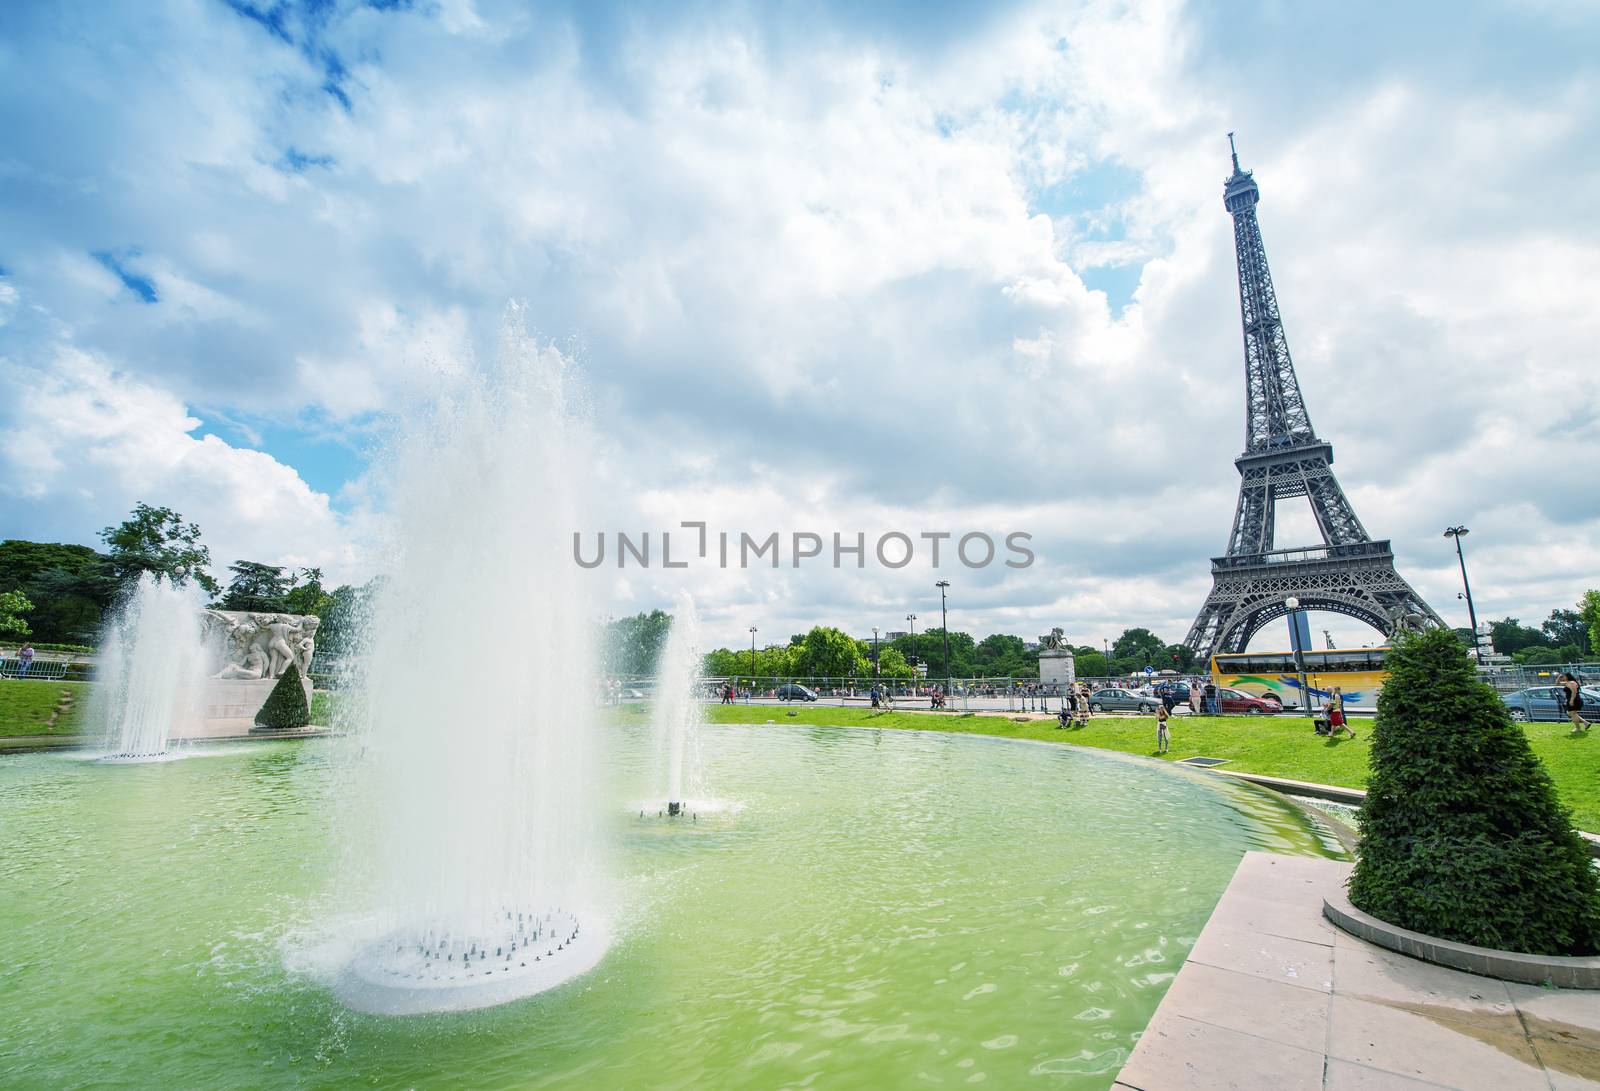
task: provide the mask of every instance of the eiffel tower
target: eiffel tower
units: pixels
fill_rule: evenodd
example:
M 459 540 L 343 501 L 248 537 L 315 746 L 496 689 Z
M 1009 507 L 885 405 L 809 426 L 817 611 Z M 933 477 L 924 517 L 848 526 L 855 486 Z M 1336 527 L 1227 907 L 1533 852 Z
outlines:
M 1232 133 L 1228 133 L 1234 173 L 1225 181 L 1224 204 L 1233 218 L 1245 356 L 1247 408 L 1245 452 L 1234 461 L 1243 479 L 1226 555 L 1212 559 L 1214 585 L 1185 641 L 1198 657 L 1245 650 L 1251 638 L 1267 624 L 1290 613 L 1286 600 L 1297 597 L 1299 610 L 1326 610 L 1359 619 L 1385 634 L 1444 623 L 1397 572 L 1389 541 L 1369 537 L 1332 472 L 1332 445 L 1319 438 L 1312 427 L 1289 352 L 1256 214 L 1260 193 L 1251 173 L 1240 169 Z M 1323 544 L 1299 548 L 1275 548 L 1275 504 L 1279 499 L 1307 497 Z

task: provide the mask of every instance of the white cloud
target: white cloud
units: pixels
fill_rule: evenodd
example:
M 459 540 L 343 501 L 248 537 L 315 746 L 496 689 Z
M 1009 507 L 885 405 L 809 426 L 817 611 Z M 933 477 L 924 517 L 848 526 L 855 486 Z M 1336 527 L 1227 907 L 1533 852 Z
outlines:
M 359 556 L 348 529 L 330 508 L 327 496 L 312 491 L 294 470 L 260 451 L 232 447 L 214 434 L 195 434 L 200 424 L 173 395 L 116 371 L 103 361 L 71 347 L 62 347 L 44 371 L 31 371 L 5 360 L 2 375 L 8 404 L 6 439 L 0 443 L 0 491 L 12 498 L 6 506 L 14 512 L 33 505 L 49 509 L 51 520 L 104 525 L 117 523 L 139 500 L 170 507 L 201 526 L 213 558 L 213 574 L 221 575 L 232 560 L 265 558 L 289 566 L 321 566 L 333 580 L 359 572 Z
M 81 539 L 119 516 L 131 491 L 160 504 L 211 504 L 208 533 L 253 558 L 321 545 L 347 551 L 352 532 L 280 461 L 196 436 L 185 406 L 260 423 L 359 422 L 488 350 L 507 298 L 527 299 L 532 327 L 574 350 L 589 378 L 613 487 L 600 512 L 617 526 L 654 528 L 701 516 L 773 529 L 1015 524 L 1039 534 L 1041 562 L 1027 577 L 964 587 L 962 624 L 1034 634 L 1063 623 L 1075 638 L 1142 623 L 1178 640 L 1199 604 L 1231 519 L 1243 403 L 1231 233 L 1220 200 L 1228 128 L 1263 186 L 1262 224 L 1310 411 L 1369 530 L 1394 540 L 1405 572 L 1447 614 L 1458 577 L 1436 539 L 1445 523 L 1468 522 L 1481 599 L 1529 619 L 1568 602 L 1600 565 L 1591 465 L 1598 450 L 1592 287 L 1600 273 L 1600 101 L 1593 57 L 1533 72 L 1495 54 L 1520 34 L 1532 55 L 1563 57 L 1580 12 L 1534 7 L 1510 34 L 1485 34 L 1493 9 L 1394 20 L 1381 42 L 1332 13 L 1271 6 L 1241 23 L 1181 4 L 1024 6 L 896 34 L 826 8 L 785 16 L 728 11 L 610 21 L 466 0 L 410 12 L 351 11 L 328 19 L 312 48 L 281 43 L 221 6 L 173 4 L 84 30 L 85 8 L 29 18 L 7 118 L 18 145 L 0 171 L 10 301 L 7 356 L 54 380 L 68 359 L 116 360 L 114 421 L 143 422 L 161 437 L 116 472 L 33 427 L 12 442 L 30 462 L 36 526 Z M 928 597 L 930 573 L 769 579 L 720 574 L 700 588 L 713 634 L 731 640 L 759 613 L 774 632 L 834 619 L 859 631 Z M 145 306 L 88 254 L 133 247 L 162 299 Z M 260 476 L 299 535 L 293 544 L 224 493 Z M 1125 309 L 1089 287 L 1098 269 L 1140 266 L 1138 293 Z M 667 601 L 676 581 L 655 573 L 616 584 L 629 609 Z M 320 90 L 324 51 L 344 59 L 349 111 Z M 44 410 L 83 428 L 86 411 L 62 392 Z M 183 451 L 183 475 L 154 456 Z

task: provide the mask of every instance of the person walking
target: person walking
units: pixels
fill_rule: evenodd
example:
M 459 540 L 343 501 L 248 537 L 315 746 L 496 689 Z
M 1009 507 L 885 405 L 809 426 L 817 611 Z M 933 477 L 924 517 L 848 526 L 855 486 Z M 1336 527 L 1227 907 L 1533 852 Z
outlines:
M 1164 754 L 1168 751 L 1170 740 L 1170 732 L 1169 728 L 1170 712 L 1164 703 L 1157 708 L 1157 754 Z
M 1563 705 L 1573 725 L 1573 735 L 1586 733 L 1590 726 L 1583 714 L 1585 708 L 1581 685 L 1572 673 L 1564 672 L 1561 676 L 1561 692 L 1564 698 Z
M 1337 738 L 1342 731 L 1348 733 L 1351 739 L 1356 739 L 1356 732 L 1348 725 L 1343 705 L 1342 688 L 1336 686 L 1331 688 L 1328 695 L 1326 708 L 1329 725 L 1329 738 Z
M 1200 697 L 1201 691 L 1198 679 L 1191 679 L 1188 688 L 1188 692 L 1191 715 L 1198 714 L 1200 707 Z
M 1217 688 L 1214 682 L 1208 679 L 1205 683 L 1203 689 L 1203 709 L 1207 715 L 1218 715 Z
M 732 705 L 734 689 L 733 685 L 730 681 L 723 686 L 721 703 L 725 705 Z
M 25 676 L 30 670 L 35 657 L 35 651 L 31 643 L 24 643 L 18 653 L 18 667 L 16 676 L 20 678 Z

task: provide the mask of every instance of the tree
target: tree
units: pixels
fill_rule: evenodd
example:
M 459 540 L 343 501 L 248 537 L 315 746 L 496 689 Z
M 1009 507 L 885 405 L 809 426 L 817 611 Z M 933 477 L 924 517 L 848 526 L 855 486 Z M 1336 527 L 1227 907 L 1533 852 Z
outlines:
M 1600 590 L 1591 589 L 1585 592 L 1578 605 L 1581 618 L 1586 626 L 1589 638 L 1590 654 L 1600 654 Z
M 1075 658 L 1075 668 L 1077 675 L 1081 678 L 1104 677 L 1108 676 L 1108 664 L 1102 652 L 1093 650 L 1085 652 L 1079 652 Z
M 301 568 L 290 577 L 290 586 L 285 596 L 286 612 L 299 615 L 314 615 L 320 617 L 331 601 L 331 596 L 324 590 L 321 582 L 322 576 L 320 568 Z
M 325 597 L 321 610 L 316 611 L 321 623 L 316 634 L 317 652 L 332 657 L 340 657 L 356 653 L 372 598 L 379 586 L 376 579 L 361 588 L 343 584 Z
M 240 559 L 228 568 L 233 577 L 217 605 L 221 610 L 271 613 L 289 613 L 287 597 L 291 582 L 282 567 Z
M 1545 643 L 1544 635 L 1539 629 L 1522 625 L 1517 618 L 1507 618 L 1490 622 L 1491 640 L 1498 654 L 1513 655 L 1522 649 Z
M 738 653 L 730 649 L 723 648 L 707 653 L 703 660 L 702 672 L 706 677 L 723 678 L 734 677 L 743 673 L 748 674 L 750 654 L 745 653 L 741 663 Z
M 1557 647 L 1570 644 L 1579 648 L 1580 656 L 1590 653 L 1588 626 L 1581 614 L 1575 610 L 1556 609 L 1552 612 L 1549 618 L 1542 624 L 1541 628 L 1549 644 Z
M 1171 662 L 1167 657 L 1167 645 L 1147 628 L 1129 628 L 1112 645 L 1113 660 L 1131 663 L 1130 669 L 1141 669 L 1147 665 L 1155 666 L 1159 669 Z
M 1389 657 L 1390 677 L 1380 695 L 1370 754 L 1372 773 L 1361 812 L 1363 838 L 1349 888 L 1354 905 L 1394 925 L 1459 942 L 1539 954 L 1590 954 L 1600 951 L 1600 882 L 1549 777 L 1493 688 L 1477 680 L 1475 667 L 1460 642 L 1446 630 L 1430 630 L 1399 639 Z
M 914 673 L 912 668 L 901 653 L 893 647 L 885 647 L 880 650 L 877 675 L 886 679 L 910 679 Z
M 863 644 L 836 628 L 815 626 L 805 635 L 793 658 L 793 670 L 796 675 L 814 677 L 845 677 L 853 674 L 867 676 L 871 674 L 870 661 L 867 656 Z
M 651 611 L 617 619 L 607 625 L 604 641 L 604 658 L 607 670 L 613 674 L 629 677 L 642 677 L 652 675 L 672 624 L 672 617 L 664 611 L 656 609 Z
M 1038 668 L 1037 652 L 1030 652 L 1022 638 L 1005 634 L 991 634 L 975 645 L 972 655 L 972 667 L 970 675 L 986 677 L 1014 677 L 1037 676 Z
M 208 548 L 200 544 L 200 529 L 196 523 L 184 523 L 181 515 L 165 507 L 158 508 L 139 502 L 125 521 L 116 527 L 107 527 L 100 533 L 108 548 L 108 556 L 117 579 L 122 582 L 136 579 L 141 572 L 150 571 L 179 583 L 193 580 L 213 596 L 218 592 L 218 583 L 205 571 L 211 562 Z
M 1561 661 L 1556 650 L 1546 645 L 1538 644 L 1521 649 L 1513 656 L 1514 660 L 1522 665 L 1541 665 L 1554 664 Z
M 0 543 L 0 591 L 20 592 L 33 604 L 25 617 L 35 639 L 42 642 L 89 644 L 95 640 L 104 610 L 115 600 L 119 586 L 107 557 L 86 546 L 67 544 L 8 540 Z
M 0 592 L 0 634 L 10 633 L 20 636 L 29 636 L 31 631 L 24 616 L 33 609 L 33 604 L 23 593 L 12 591 Z
M 255 726 L 272 730 L 294 730 L 308 726 L 310 719 L 310 711 L 306 700 L 302 678 L 297 665 L 291 662 L 269 694 L 261 709 L 254 715 Z
M 1174 644 L 1167 647 L 1167 661 L 1165 665 L 1180 672 L 1189 672 L 1193 670 L 1196 659 L 1194 651 L 1185 644 Z

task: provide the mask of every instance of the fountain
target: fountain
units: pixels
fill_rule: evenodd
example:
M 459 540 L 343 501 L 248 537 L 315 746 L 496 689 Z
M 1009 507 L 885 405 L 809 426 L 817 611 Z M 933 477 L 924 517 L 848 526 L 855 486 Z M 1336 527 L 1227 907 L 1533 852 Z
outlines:
M 702 651 L 699 639 L 697 614 L 693 598 L 685 593 L 678 600 L 668 638 L 657 668 L 657 680 L 652 724 L 658 752 L 666 769 L 666 814 L 674 818 L 683 814 L 691 791 L 699 794 L 698 729 L 703 719 L 702 702 L 699 686 Z
M 106 623 L 101 640 L 101 659 L 92 701 L 92 719 L 104 726 L 107 750 L 101 760 L 111 762 L 141 762 L 165 760 L 174 728 L 183 728 L 196 720 L 205 671 L 200 622 L 204 601 L 197 586 L 161 579 L 147 571 L 130 587 Z
M 378 907 L 363 926 L 369 937 L 334 985 L 340 1000 L 356 1010 L 387 1014 L 480 1008 L 546 990 L 594 967 L 609 945 L 604 915 L 598 904 L 592 744 L 595 678 L 589 632 L 594 614 L 580 582 L 571 577 L 567 537 L 581 526 L 579 503 L 593 445 L 569 402 L 568 362 L 554 349 L 536 347 L 518 331 L 512 317 L 491 370 L 458 372 L 428 408 L 403 420 L 387 464 L 394 537 L 385 579 L 367 622 L 364 696 L 355 738 L 355 796 L 367 810 L 352 828 L 370 834 L 358 857 L 374 864 L 373 891 Z

